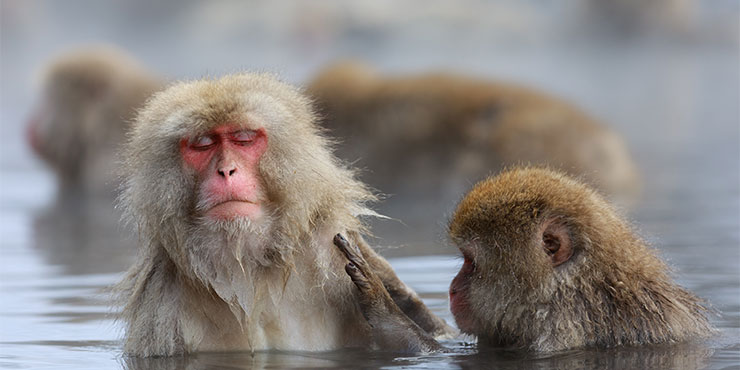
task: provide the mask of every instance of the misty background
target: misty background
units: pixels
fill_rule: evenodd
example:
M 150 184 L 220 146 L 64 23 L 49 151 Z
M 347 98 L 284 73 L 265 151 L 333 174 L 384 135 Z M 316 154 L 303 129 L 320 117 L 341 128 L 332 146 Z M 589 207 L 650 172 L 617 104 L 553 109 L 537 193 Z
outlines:
M 34 219 L 54 200 L 55 178 L 26 145 L 25 124 L 40 92 L 39 73 L 50 58 L 78 47 L 103 44 L 122 48 L 157 75 L 172 80 L 200 78 L 241 71 L 274 71 L 287 81 L 302 86 L 329 63 L 347 59 L 361 60 L 383 72 L 397 75 L 442 71 L 519 84 L 549 93 L 574 104 L 623 136 L 640 171 L 643 193 L 624 213 L 677 271 L 677 281 L 712 303 L 719 313 L 711 319 L 723 333 L 703 351 L 685 350 L 630 352 L 632 367 L 670 366 L 677 357 L 716 368 L 740 364 L 740 27 L 740 3 L 736 0 L 661 0 L 485 1 L 481 0 L 343 1 L 224 1 L 0 0 L 0 125 L 4 135 L 0 145 L 0 292 L 0 367 L 120 368 L 120 341 L 98 290 L 117 280 L 134 255 L 130 241 L 119 247 L 115 216 L 65 220 L 65 212 L 52 215 L 70 236 L 45 235 L 34 227 Z M 377 210 L 401 221 L 375 221 L 375 244 L 435 312 L 450 320 L 445 291 L 455 270 L 455 249 L 447 244 L 444 229 L 454 202 L 442 202 L 420 217 L 414 205 L 390 196 Z M 619 368 L 621 362 L 585 352 L 574 355 Z M 479 359 L 446 360 L 449 367 L 492 363 Z M 432 254 L 442 256 L 435 259 L 406 257 Z M 288 365 L 309 366 L 301 357 Z M 100 221 L 115 232 L 102 231 Z M 564 365 L 556 360 L 542 367 Z M 79 235 L 86 237 L 81 249 Z

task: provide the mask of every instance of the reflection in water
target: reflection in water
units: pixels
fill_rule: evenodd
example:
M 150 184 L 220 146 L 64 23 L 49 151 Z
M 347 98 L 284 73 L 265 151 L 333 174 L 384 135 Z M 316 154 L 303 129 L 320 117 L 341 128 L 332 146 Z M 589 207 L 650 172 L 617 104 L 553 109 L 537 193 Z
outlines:
M 700 344 L 682 344 L 676 345 L 649 346 L 630 348 L 619 348 L 604 350 L 577 350 L 545 355 L 535 355 L 497 350 L 482 350 L 466 359 L 460 366 L 464 369 L 477 369 L 483 364 L 495 363 L 497 369 L 637 369 L 698 369 L 707 366 L 709 358 L 714 351 Z
M 122 360 L 123 368 L 133 370 L 153 369 L 158 370 L 170 370 L 183 369 L 192 370 L 220 368 L 247 369 L 340 369 L 358 366 L 358 358 L 362 358 L 362 367 L 375 368 L 393 363 L 396 359 L 393 355 L 378 353 L 362 350 L 345 350 L 340 352 L 313 353 L 303 352 L 266 352 L 244 353 L 205 353 L 169 358 L 135 358 L 127 357 Z
M 51 206 L 39 212 L 33 220 L 32 243 L 34 248 L 38 249 L 48 265 L 61 267 L 66 275 L 105 273 L 123 271 L 130 265 L 135 253 L 135 234 L 128 227 L 121 224 L 120 215 L 114 208 L 112 200 L 105 197 L 97 198 L 66 196 L 60 198 Z
M 121 359 L 122 368 L 129 370 L 174 370 L 178 369 L 199 370 L 218 368 L 241 369 L 340 369 L 361 367 L 366 368 L 450 368 L 473 369 L 487 368 L 495 364 L 495 369 L 655 369 L 698 369 L 708 366 L 708 359 L 715 351 L 700 344 L 689 344 L 654 346 L 600 350 L 578 350 L 542 355 L 496 349 L 477 349 L 475 345 L 448 342 L 444 344 L 451 350 L 447 353 L 418 356 L 410 356 L 362 350 L 349 350 L 321 353 L 283 352 L 229 353 L 206 353 L 170 358 L 139 358 L 125 357 Z

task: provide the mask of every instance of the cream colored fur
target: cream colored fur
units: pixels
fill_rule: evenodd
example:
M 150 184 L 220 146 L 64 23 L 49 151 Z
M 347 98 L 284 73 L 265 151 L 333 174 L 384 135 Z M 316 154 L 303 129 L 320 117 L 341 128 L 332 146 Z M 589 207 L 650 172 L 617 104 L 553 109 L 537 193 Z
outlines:
M 220 78 L 179 83 L 154 96 L 138 116 L 126 150 L 123 194 L 120 201 L 128 220 L 138 226 L 141 242 L 138 261 L 116 288 L 126 326 L 125 353 L 143 356 L 170 355 L 190 352 L 275 349 L 286 350 L 329 350 L 348 346 L 369 344 L 368 328 L 355 303 L 354 287 L 343 271 L 344 262 L 332 244 L 331 237 L 338 232 L 349 234 L 365 230 L 355 214 L 372 213 L 364 205 L 375 198 L 330 152 L 328 140 L 317 130 L 309 103 L 297 90 L 269 75 L 243 73 Z M 268 147 L 260 162 L 259 172 L 269 202 L 266 218 L 254 221 L 239 219 L 218 223 L 201 220 L 195 214 L 197 205 L 195 176 L 182 166 L 178 147 L 179 141 L 225 123 L 267 131 Z

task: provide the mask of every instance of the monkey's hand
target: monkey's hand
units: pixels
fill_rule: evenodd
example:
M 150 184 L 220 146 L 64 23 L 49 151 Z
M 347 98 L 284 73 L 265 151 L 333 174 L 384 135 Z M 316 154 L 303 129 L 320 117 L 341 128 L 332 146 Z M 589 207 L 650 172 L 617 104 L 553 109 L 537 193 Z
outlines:
M 337 234 L 332 240 L 348 260 L 345 270 L 359 290 L 359 304 L 363 315 L 371 327 L 376 344 L 384 350 L 407 352 L 429 352 L 438 351 L 443 348 L 432 336 L 422 329 L 405 314 L 401 310 L 395 303 L 384 286 L 381 280 L 370 267 L 357 246 L 351 245 L 341 234 Z
M 379 277 L 390 296 L 403 313 L 425 331 L 437 339 L 444 338 L 451 338 L 457 336 L 459 332 L 447 324 L 444 320 L 432 313 L 417 294 L 399 279 L 395 272 L 389 263 L 372 249 L 362 238 L 358 233 L 354 232 L 348 235 L 353 245 L 360 250 L 360 254 L 364 259 L 372 272 Z

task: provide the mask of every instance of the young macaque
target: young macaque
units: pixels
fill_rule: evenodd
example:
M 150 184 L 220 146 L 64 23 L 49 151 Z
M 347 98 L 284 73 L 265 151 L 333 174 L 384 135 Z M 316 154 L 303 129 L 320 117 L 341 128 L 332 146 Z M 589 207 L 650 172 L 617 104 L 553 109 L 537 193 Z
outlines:
M 477 336 L 479 344 L 547 352 L 582 347 L 606 347 L 677 342 L 706 337 L 714 331 L 705 317 L 707 310 L 701 300 L 672 281 L 668 268 L 601 196 L 587 186 L 558 172 L 536 168 L 517 168 L 480 182 L 460 203 L 449 225 L 450 238 L 459 248 L 464 258 L 463 266 L 450 286 L 450 307 L 461 332 Z M 345 269 L 357 286 L 363 312 L 375 330 L 374 335 L 385 339 L 386 348 L 397 350 L 436 349 L 430 335 L 418 329 L 398 310 L 378 286 L 378 280 L 371 267 L 362 261 L 362 254 L 339 239 L 334 242 L 350 260 Z
M 384 192 L 404 199 L 426 194 L 437 202 L 452 201 L 473 182 L 508 165 L 531 164 L 547 165 L 583 178 L 608 194 L 629 201 L 638 186 L 635 167 L 621 138 L 606 127 L 566 102 L 537 91 L 518 86 L 443 73 L 435 73 L 398 77 L 382 77 L 364 65 L 347 62 L 328 68 L 308 84 L 307 91 L 316 101 L 323 120 L 322 124 L 340 139 L 338 153 L 340 157 L 356 162 L 357 167 L 367 168 L 365 181 Z
M 141 243 L 138 260 L 117 288 L 126 325 L 125 352 L 139 356 L 171 355 L 202 351 L 264 350 L 269 349 L 318 351 L 353 346 L 373 346 L 369 326 L 362 316 L 351 281 L 336 276 L 345 260 L 332 244 L 332 236 L 339 230 L 355 243 L 396 304 L 427 333 L 442 335 L 455 332 L 431 312 L 414 292 L 399 280 L 388 263 L 365 243 L 361 235 L 365 229 L 358 216 L 375 214 L 365 206 L 375 198 L 330 152 L 327 139 L 320 134 L 308 100 L 294 88 L 264 74 L 238 74 L 216 79 L 180 83 L 154 95 L 137 117 L 126 150 L 125 189 L 120 201 L 130 222 L 138 226 Z
M 160 88 L 162 83 L 130 57 L 119 50 L 108 47 L 94 47 L 69 52 L 54 59 L 45 71 L 41 96 L 29 120 L 27 138 L 33 150 L 56 174 L 59 182 L 61 195 L 74 194 L 87 196 L 92 195 L 112 196 L 116 185 L 114 166 L 116 162 L 115 154 L 125 140 L 125 134 L 137 108 L 155 91 Z

